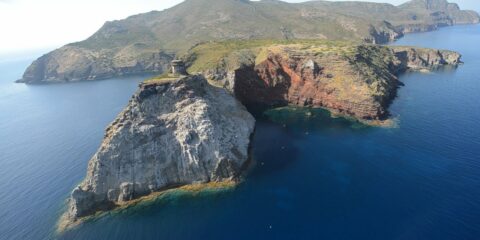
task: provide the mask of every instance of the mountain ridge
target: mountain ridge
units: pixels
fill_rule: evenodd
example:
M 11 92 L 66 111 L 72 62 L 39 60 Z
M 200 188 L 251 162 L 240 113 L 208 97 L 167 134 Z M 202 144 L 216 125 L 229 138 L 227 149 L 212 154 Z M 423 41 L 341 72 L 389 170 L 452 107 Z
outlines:
M 143 73 L 162 73 L 169 67 L 169 63 L 179 52 L 184 51 L 199 43 L 211 41 L 265 39 L 313 39 L 346 40 L 373 43 L 385 43 L 402 37 L 405 33 L 434 30 L 439 27 L 480 22 L 478 13 L 460 10 L 458 5 L 442 0 L 413 0 L 399 6 L 379 3 L 313 1 L 301 3 L 288 3 L 280 1 L 214 0 L 187 0 L 169 9 L 134 15 L 122 20 L 106 22 L 97 32 L 84 41 L 68 44 L 41 57 L 32 63 L 18 82 L 33 84 L 93 80 Z

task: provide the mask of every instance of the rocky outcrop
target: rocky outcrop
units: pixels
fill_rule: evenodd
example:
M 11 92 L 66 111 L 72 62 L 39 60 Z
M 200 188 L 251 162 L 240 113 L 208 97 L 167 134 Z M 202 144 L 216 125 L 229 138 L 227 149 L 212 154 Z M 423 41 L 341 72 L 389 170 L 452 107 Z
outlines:
M 385 21 L 379 26 L 375 27 L 371 26 L 370 29 L 370 37 L 366 38 L 364 42 L 376 44 L 381 44 L 385 43 L 392 42 L 403 37 L 405 32 L 396 28 L 390 23 L 386 21 Z
M 142 45 L 140 44 L 118 52 L 115 50 L 102 50 L 98 51 L 72 46 L 66 46 L 52 52 L 39 58 L 30 65 L 25 72 L 22 79 L 16 82 L 32 84 L 63 82 L 72 82 L 76 81 L 105 79 L 114 77 L 138 74 L 155 73 L 161 73 L 168 69 L 170 61 L 173 59 L 173 55 L 160 51 L 142 49 Z
M 412 20 L 418 19 L 423 14 L 427 15 L 429 19 L 433 24 L 437 24 L 439 26 L 443 25 L 466 24 L 474 24 L 480 22 L 479 14 L 477 12 L 469 10 L 461 10 L 458 4 L 454 3 L 451 3 L 446 0 L 412 0 L 399 6 L 400 9 L 405 10 L 412 12 L 418 12 L 419 8 L 426 11 L 421 14 L 419 14 L 412 16 Z
M 105 137 L 99 149 L 89 162 L 86 179 L 71 193 L 66 218 L 68 222 L 73 222 L 98 210 L 107 210 L 130 200 L 169 188 L 195 183 L 204 183 L 237 179 L 248 162 L 248 151 L 250 136 L 254 129 L 254 119 L 238 101 L 223 89 L 210 86 L 202 76 L 190 76 L 177 80 L 158 80 L 142 84 L 125 109 L 106 130 Z
M 396 64 L 396 68 L 395 72 L 400 73 L 409 70 L 419 71 L 424 70 L 434 70 L 437 68 L 448 65 L 451 66 L 457 66 L 462 63 L 460 54 L 456 52 L 447 50 L 442 50 L 428 49 L 405 47 L 391 47 L 396 59 L 398 60 L 399 64 Z
M 474 11 L 465 10 L 461 10 L 457 3 L 450 3 L 446 0 L 412 0 L 399 6 L 399 8 L 409 13 L 409 18 L 399 21 L 398 19 L 397 29 L 405 34 L 407 33 L 431 31 L 438 29 L 440 27 L 457 25 L 462 24 L 476 24 L 480 22 L 480 17 L 478 13 Z M 419 9 L 425 10 L 420 12 Z M 423 21 L 416 21 L 420 19 Z
M 281 106 L 290 105 L 326 108 L 335 113 L 356 118 L 365 122 L 384 120 L 388 117 L 388 106 L 396 95 L 397 89 L 400 84 L 397 77 L 400 73 L 410 70 L 432 70 L 446 65 L 457 66 L 460 62 L 460 54 L 451 51 L 403 47 L 391 47 L 368 45 L 363 45 L 336 47 L 293 45 L 285 45 L 268 48 L 266 57 L 255 62 L 249 61 L 238 63 L 236 68 L 224 72 L 224 78 L 215 75 L 220 84 L 230 86 L 235 96 L 247 106 L 252 105 Z
M 157 11 L 136 15 L 123 20 L 108 22 L 92 36 L 84 41 L 70 44 L 47 54 L 32 63 L 18 82 L 32 84 L 94 80 L 134 74 L 153 73 L 162 73 L 176 54 L 181 53 L 200 43 L 214 41 L 265 39 L 286 40 L 305 39 L 352 40 L 380 44 L 396 40 L 406 33 L 433 30 L 439 27 L 458 24 L 479 23 L 480 17 L 476 12 L 460 10 L 458 5 L 442 0 L 413 0 L 400 6 L 388 4 L 348 1 L 344 2 L 314 1 L 293 4 L 280 1 L 198 0 L 187 0 L 174 7 L 163 11 Z

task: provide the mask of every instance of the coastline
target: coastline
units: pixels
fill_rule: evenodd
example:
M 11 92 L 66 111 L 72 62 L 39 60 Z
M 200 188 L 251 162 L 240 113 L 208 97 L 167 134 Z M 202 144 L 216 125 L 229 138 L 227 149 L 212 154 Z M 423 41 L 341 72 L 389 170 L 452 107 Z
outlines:
M 105 75 L 89 77 L 82 77 L 71 80 L 59 79 L 58 77 L 43 81 L 27 81 L 23 75 L 22 78 L 13 81 L 16 83 L 21 83 L 29 85 L 43 85 L 71 83 L 78 82 L 97 81 L 106 80 L 114 78 L 130 77 L 145 76 L 165 73 L 167 68 L 160 70 L 149 70 L 129 72 L 115 72 Z M 471 23 L 458 23 L 450 25 L 432 25 L 432 28 L 428 27 L 424 29 L 417 29 L 414 31 L 408 31 L 400 30 L 401 34 L 396 37 L 391 36 L 385 41 L 378 42 L 372 44 L 381 46 L 384 45 L 390 45 L 410 34 L 431 32 L 440 30 L 444 28 L 451 27 L 459 26 L 476 25 L 480 24 L 480 22 L 473 22 Z M 169 52 L 171 59 L 174 59 L 177 54 L 182 51 L 175 52 Z M 197 45 L 202 43 L 198 43 L 190 47 L 190 49 L 195 47 Z M 362 43 L 361 38 L 355 41 Z M 31 62 L 30 66 L 36 62 L 38 60 Z M 321 40 L 319 39 L 311 38 L 310 40 Z M 333 39 L 329 41 L 342 41 Z M 368 44 L 368 42 L 364 42 L 365 38 L 362 42 Z M 45 56 L 49 54 L 51 52 L 47 52 Z M 397 28 L 401 28 L 401 26 L 397 26 Z M 161 48 L 159 51 L 163 51 Z M 308 40 L 308 38 L 304 39 Z
M 170 187 L 160 191 L 154 192 L 138 198 L 115 205 L 112 209 L 104 211 L 97 211 L 93 214 L 88 216 L 82 217 L 74 221 L 71 220 L 68 215 L 68 211 L 62 214 L 58 221 L 56 228 L 56 233 L 59 234 L 77 227 L 85 222 L 103 217 L 110 213 L 117 213 L 124 210 L 132 208 L 141 204 L 151 204 L 160 198 L 168 196 L 170 194 L 181 192 L 193 195 L 209 191 L 227 191 L 233 189 L 239 185 L 242 181 L 234 180 L 226 180 L 228 181 L 201 183 L 195 183 L 174 187 Z
M 421 30 L 408 32 L 404 32 L 403 35 L 398 38 L 396 38 L 393 40 L 378 44 L 379 45 L 389 45 L 398 41 L 402 39 L 407 35 L 422 33 L 425 33 L 438 31 L 443 29 L 461 26 L 471 26 L 480 25 L 480 22 L 476 22 L 478 23 L 459 23 L 451 25 L 447 25 L 437 26 L 436 28 L 432 29 Z
M 389 117 L 385 119 L 377 120 L 370 120 L 360 119 L 340 112 L 333 109 L 328 108 L 324 107 L 301 107 L 293 105 L 288 105 L 288 106 L 266 109 L 265 112 L 274 111 L 280 111 L 284 110 L 289 111 L 297 111 L 300 109 L 309 110 L 320 110 L 328 112 L 330 118 L 341 118 L 351 122 L 360 124 L 366 127 L 392 128 L 398 128 L 399 126 L 397 118 L 393 117 Z M 303 113 L 297 113 L 300 114 L 305 114 L 306 117 L 311 117 L 313 113 L 309 112 Z
M 357 123 L 349 123 L 342 119 L 326 118 L 327 114 L 313 110 L 309 120 L 302 122 L 303 115 L 285 118 L 286 125 L 258 118 L 251 156 L 257 166 L 232 190 L 203 192 L 198 194 L 180 193 L 164 194 L 151 201 L 145 201 L 112 211 L 100 213 L 57 235 L 57 224 L 66 207 L 67 192 L 84 177 L 87 162 L 103 136 L 105 128 L 125 105 L 139 84 L 113 80 L 49 87 L 31 87 L 15 84 L 5 76 L 3 84 L 12 88 L 2 94 L 5 110 L 12 113 L 2 120 L 5 136 L 3 150 L 7 163 L 3 173 L 4 193 L 2 236 L 8 239 L 94 239 L 101 238 L 124 239 L 168 237 L 178 239 L 186 239 L 190 236 L 208 239 L 221 239 L 231 233 L 240 239 L 264 235 L 330 238 L 341 237 L 350 238 L 369 238 L 369 232 L 378 231 L 374 239 L 390 239 L 404 237 L 405 226 L 411 227 L 413 233 L 428 238 L 447 239 L 452 238 L 467 239 L 478 234 L 472 214 L 480 209 L 470 204 L 477 201 L 475 174 L 479 166 L 474 163 L 477 155 L 475 119 L 480 119 L 471 104 L 479 97 L 476 71 L 479 61 L 477 44 L 480 37 L 480 24 L 459 26 L 406 36 L 393 44 L 403 46 L 414 46 L 456 50 L 465 56 L 464 63 L 456 70 L 442 70 L 431 73 L 414 72 L 400 75 L 401 86 L 397 97 L 389 108 L 393 118 L 397 118 L 400 129 L 370 127 Z M 4 65 L 4 75 L 18 75 L 24 63 Z M 410 221 L 421 216 L 432 221 Z M 37 109 L 56 110 L 56 115 L 48 111 L 36 112 Z M 91 116 L 88 122 L 80 121 L 84 116 Z M 469 211 L 449 211 L 455 209 L 468 209 Z M 96 102 L 99 95 L 105 100 Z M 23 99 L 32 100 L 25 105 Z M 14 185 L 7 183 L 16 180 Z

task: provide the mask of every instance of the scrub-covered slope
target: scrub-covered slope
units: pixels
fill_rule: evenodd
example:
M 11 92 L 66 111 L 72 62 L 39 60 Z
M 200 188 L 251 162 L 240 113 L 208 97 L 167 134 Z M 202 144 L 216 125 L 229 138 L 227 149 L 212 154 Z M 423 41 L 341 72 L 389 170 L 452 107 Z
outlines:
M 478 14 L 471 11 L 461 11 L 456 4 L 451 4 L 443 0 L 414 0 L 398 7 L 388 4 L 357 2 L 334 2 L 314 1 L 296 4 L 270 0 L 256 2 L 245 0 L 186 0 L 185 2 L 164 11 L 157 11 L 136 15 L 123 20 L 108 22 L 97 32 L 85 41 L 69 44 L 43 56 L 34 62 L 26 71 L 21 81 L 29 84 L 102 79 L 119 76 L 142 73 L 157 73 L 164 72 L 170 62 L 179 51 L 188 49 L 198 43 L 209 41 L 264 39 L 314 39 L 347 40 L 376 43 L 383 43 L 400 37 L 406 32 L 432 30 L 440 26 L 480 22 Z
M 403 47 L 392 47 L 336 41 L 324 41 L 301 40 L 288 43 L 264 41 L 234 41 L 219 43 L 211 43 L 200 45 L 190 50 L 185 59 L 189 63 L 191 72 L 202 72 L 210 79 L 212 83 L 230 90 L 241 101 L 246 105 L 255 104 L 261 104 L 269 106 L 281 106 L 290 105 L 316 107 L 323 107 L 340 114 L 353 117 L 364 122 L 377 123 L 388 118 L 388 106 L 395 96 L 399 85 L 398 74 L 408 70 L 430 70 L 447 65 L 456 66 L 460 63 L 460 54 L 451 51 L 430 49 Z

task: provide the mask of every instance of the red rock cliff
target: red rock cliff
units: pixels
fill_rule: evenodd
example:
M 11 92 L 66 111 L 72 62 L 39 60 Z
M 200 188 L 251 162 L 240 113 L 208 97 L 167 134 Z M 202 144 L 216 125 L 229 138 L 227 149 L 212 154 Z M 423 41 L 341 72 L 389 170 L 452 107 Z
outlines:
M 267 47 L 258 52 L 255 60 L 243 56 L 239 59 L 248 59 L 249 62 L 239 61 L 238 66 L 229 70 L 222 69 L 212 74 L 213 78 L 218 80 L 224 86 L 230 89 L 240 101 L 247 105 L 261 104 L 268 106 L 282 106 L 289 105 L 315 107 L 321 107 L 342 115 L 353 117 L 362 121 L 383 120 L 388 117 L 388 107 L 395 96 L 400 83 L 397 77 L 399 73 L 409 70 L 428 70 L 445 65 L 459 65 L 460 54 L 454 52 L 429 49 L 419 49 L 403 47 L 390 47 L 370 45 L 307 46 L 293 44 L 291 45 L 279 45 Z

